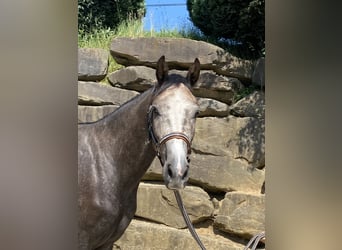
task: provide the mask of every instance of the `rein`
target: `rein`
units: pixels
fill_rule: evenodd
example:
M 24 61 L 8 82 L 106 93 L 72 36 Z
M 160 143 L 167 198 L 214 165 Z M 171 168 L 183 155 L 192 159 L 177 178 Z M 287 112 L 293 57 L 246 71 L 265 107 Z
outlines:
M 185 208 L 180 194 L 178 190 L 174 190 L 174 194 L 176 198 L 177 202 L 182 214 L 185 221 L 191 234 L 199 246 L 200 246 L 201 250 L 206 250 L 206 249 L 200 239 L 194 228 L 188 215 Z
M 259 233 L 252 237 L 244 249 L 244 250 L 248 250 L 249 248 L 253 250 L 255 250 L 256 249 L 259 242 L 266 237 L 265 232 L 260 232 L 262 233 Z M 253 245 L 252 247 L 252 243 L 254 243 Z

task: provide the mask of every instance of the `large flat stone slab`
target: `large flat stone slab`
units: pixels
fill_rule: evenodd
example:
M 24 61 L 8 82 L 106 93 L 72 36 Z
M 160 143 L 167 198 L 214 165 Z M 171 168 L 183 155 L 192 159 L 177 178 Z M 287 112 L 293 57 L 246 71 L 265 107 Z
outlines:
M 221 76 L 212 71 L 205 70 L 201 72 L 200 76 L 197 82 L 193 88 L 193 92 L 195 96 L 199 97 L 208 98 L 214 99 L 225 103 L 229 105 L 232 104 L 237 91 L 243 89 L 244 87 L 240 81 L 237 78 Z
M 108 75 L 108 79 L 111 84 L 116 87 L 133 90 L 141 92 L 146 90 L 151 87 L 156 83 L 156 72 L 154 69 L 144 66 L 129 66 L 122 69 L 116 71 Z
M 126 66 L 141 65 L 155 68 L 157 60 L 164 54 L 170 69 L 188 69 L 196 57 L 201 61 L 201 69 L 205 69 L 212 70 L 220 74 L 238 78 L 245 81 L 251 81 L 254 68 L 254 62 L 240 59 L 223 50 L 222 48 L 205 42 L 182 38 L 133 38 L 119 37 L 113 39 L 111 45 L 110 52 L 113 57 L 118 63 Z
M 247 164 L 238 160 L 233 159 L 228 156 L 217 156 L 197 154 L 191 155 L 190 172 L 189 171 L 190 178 L 189 182 L 197 185 L 208 191 L 223 191 L 225 192 L 237 190 L 252 193 L 260 193 L 262 185 L 265 179 L 265 172 L 262 170 L 252 168 Z
M 137 220 L 133 220 L 123 235 L 114 245 L 113 249 L 130 250 L 190 250 L 199 249 L 197 244 L 187 229 L 177 229 L 163 225 Z M 245 246 L 222 236 L 216 236 L 216 237 L 199 234 L 200 237 L 207 250 L 240 250 Z
M 229 106 L 226 104 L 216 100 L 208 98 L 197 98 L 198 103 L 199 107 L 199 113 L 198 117 L 206 117 L 210 116 L 215 117 L 224 117 L 228 116 L 229 112 Z
M 242 117 L 228 116 L 228 122 L 229 126 L 233 131 L 227 139 L 226 146 L 228 150 L 228 154 L 235 159 L 240 159 L 245 161 L 257 168 L 261 168 L 265 166 L 265 127 L 264 120 L 262 119 L 251 117 Z
M 201 154 L 211 155 L 218 156 L 224 156 L 228 155 L 228 150 L 226 146 L 229 136 L 234 133 L 232 129 L 229 125 L 228 121 L 224 118 L 210 117 L 204 117 L 202 118 L 197 118 L 196 120 L 195 135 L 193 139 L 192 148 L 196 153 Z
M 191 160 L 189 174 L 189 184 L 193 184 L 200 187 L 209 192 L 219 192 L 240 191 L 259 194 L 261 191 L 263 183 L 265 179 L 265 171 L 254 168 L 242 161 L 234 159 L 228 156 L 216 156 L 205 154 L 200 154 L 192 153 L 190 157 Z M 157 157 L 152 163 L 150 167 L 144 175 L 143 180 L 158 180 L 162 181 L 162 168 Z
M 253 167 L 260 168 L 265 165 L 265 125 L 263 119 L 252 117 L 236 117 L 231 115 L 225 118 L 210 117 L 198 118 L 196 121 L 196 130 L 192 145 L 194 151 L 201 154 L 207 154 L 219 156 L 228 156 L 235 160 L 240 160 L 252 165 Z
M 160 184 L 140 183 L 137 196 L 137 205 L 136 216 L 142 217 L 142 218 L 154 221 L 177 228 L 186 228 L 186 224 L 177 204 L 173 191 L 166 188 L 164 184 Z M 185 189 L 180 191 L 184 204 L 192 223 L 196 223 L 211 217 L 213 213 L 214 208 L 209 196 L 203 189 L 193 186 L 187 186 Z
M 240 192 L 232 192 L 226 194 L 224 199 L 221 202 L 220 208 L 217 215 L 215 219 L 214 226 L 219 229 L 223 231 L 238 235 L 244 237 L 248 239 L 258 233 L 265 231 L 265 195 L 261 194 L 248 194 Z
M 207 70 L 205 71 L 201 71 L 199 78 L 193 89 L 193 94 L 198 97 L 213 99 L 230 105 L 233 102 L 236 92 L 244 88 L 241 82 L 236 78 L 221 76 L 212 71 Z M 145 66 L 130 66 L 111 73 L 108 78 L 109 82 L 115 87 L 131 90 L 142 92 L 153 86 L 156 82 L 155 70 Z M 177 74 L 186 77 L 188 70 L 170 70 L 168 74 Z
M 94 48 L 78 48 L 78 80 L 85 81 L 99 81 L 105 78 L 108 68 L 109 51 L 104 49 Z
M 262 119 L 266 118 L 265 117 L 265 93 L 262 91 L 254 91 L 254 92 L 246 96 L 230 106 L 230 113 L 234 115 L 234 116 L 243 117 L 254 117 Z
M 113 87 L 102 84 L 95 82 L 90 82 L 78 81 L 78 105 L 116 105 L 120 106 L 124 103 L 128 101 L 139 94 L 139 92 L 131 91 Z

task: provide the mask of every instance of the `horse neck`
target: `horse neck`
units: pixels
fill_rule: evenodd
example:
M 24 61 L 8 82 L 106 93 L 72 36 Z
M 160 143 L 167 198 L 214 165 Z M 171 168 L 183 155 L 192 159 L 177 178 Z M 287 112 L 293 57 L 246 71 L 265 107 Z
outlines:
M 152 100 L 152 89 L 149 89 L 121 107 L 114 113 L 103 120 L 104 126 L 101 126 L 106 130 L 106 134 L 111 133 L 110 138 L 115 138 L 113 144 L 113 150 L 112 154 L 115 155 L 119 162 L 125 166 L 121 169 L 125 170 L 124 176 L 136 177 L 136 182 L 140 180 L 152 162 L 155 156 L 155 152 L 149 139 L 148 133 L 147 116 L 148 110 Z

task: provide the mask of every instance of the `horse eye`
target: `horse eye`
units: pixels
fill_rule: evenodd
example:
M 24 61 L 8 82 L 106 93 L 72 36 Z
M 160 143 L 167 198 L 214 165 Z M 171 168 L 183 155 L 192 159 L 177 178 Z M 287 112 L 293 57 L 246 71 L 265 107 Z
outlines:
M 160 116 L 160 114 L 157 108 L 155 106 L 153 112 L 156 116 Z

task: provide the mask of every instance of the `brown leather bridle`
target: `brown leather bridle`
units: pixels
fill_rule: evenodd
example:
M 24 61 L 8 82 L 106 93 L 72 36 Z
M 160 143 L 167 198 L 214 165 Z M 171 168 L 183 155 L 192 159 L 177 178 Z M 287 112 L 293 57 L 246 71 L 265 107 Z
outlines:
M 184 141 L 187 145 L 187 154 L 190 155 L 191 153 L 191 142 L 188 136 L 185 134 L 181 132 L 172 132 L 164 136 L 158 141 L 154 133 L 153 126 L 153 121 L 154 113 L 156 109 L 152 104 L 149 108 L 148 113 L 148 122 L 147 120 L 148 126 L 148 131 L 150 140 L 152 140 L 152 144 L 156 152 L 158 157 L 162 164 L 163 165 L 160 154 L 161 148 L 167 141 L 174 139 L 180 139 Z
M 187 145 L 187 152 L 188 156 L 187 157 L 189 162 L 189 156 L 191 153 L 191 142 L 186 134 L 185 134 L 181 132 L 172 132 L 164 136 L 158 141 L 154 133 L 153 128 L 153 119 L 154 113 L 156 109 L 152 104 L 149 108 L 148 113 L 148 122 L 147 120 L 148 126 L 148 131 L 150 140 L 152 140 L 152 144 L 156 152 L 162 166 L 164 165 L 161 158 L 160 151 L 163 144 L 172 139 L 180 139 L 184 141 Z M 180 209 L 184 219 L 189 229 L 191 234 L 199 245 L 202 250 L 206 250 L 206 249 L 200 239 L 196 232 L 186 211 L 182 200 L 180 194 L 178 190 L 174 190 L 175 198 L 176 196 L 177 203 Z

